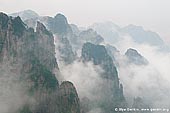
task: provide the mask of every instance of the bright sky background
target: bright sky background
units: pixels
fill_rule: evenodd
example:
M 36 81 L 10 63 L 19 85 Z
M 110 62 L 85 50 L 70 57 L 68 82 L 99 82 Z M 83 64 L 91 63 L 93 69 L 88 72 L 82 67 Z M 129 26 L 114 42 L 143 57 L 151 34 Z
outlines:
M 170 44 L 170 0 L 0 0 L 0 11 L 7 12 L 5 13 L 10 13 L 28 9 L 34 10 L 35 11 L 41 15 L 49 15 L 53 16 L 57 13 L 63 13 L 68 19 L 70 23 L 78 24 L 80 26 L 87 26 L 95 22 L 111 21 L 121 26 L 124 26 L 129 24 L 133 24 L 142 26 L 147 30 L 151 30 L 156 32 L 161 35 L 162 38 Z

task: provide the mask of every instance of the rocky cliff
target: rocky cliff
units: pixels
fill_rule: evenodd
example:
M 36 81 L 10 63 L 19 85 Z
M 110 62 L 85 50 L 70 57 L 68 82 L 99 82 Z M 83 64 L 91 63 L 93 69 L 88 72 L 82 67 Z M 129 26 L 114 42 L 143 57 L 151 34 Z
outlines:
M 57 46 L 56 45 L 57 55 L 59 59 L 59 61 L 60 61 L 66 64 L 71 64 L 75 59 L 75 54 L 72 49 L 72 47 L 69 40 L 72 35 L 72 30 L 70 26 L 67 21 L 66 17 L 65 16 L 61 14 L 57 14 L 54 18 L 48 17 L 45 21 L 46 25 L 55 35 L 55 42 Z
M 39 20 L 46 25 L 46 26 L 52 33 L 56 35 L 56 43 L 61 46 L 58 46 L 58 48 L 66 48 L 64 49 L 60 49 L 58 52 L 61 54 L 57 56 L 62 59 L 66 64 L 68 64 L 72 63 L 75 59 L 75 55 L 80 51 L 81 51 L 83 44 L 87 42 L 90 42 L 94 44 L 99 44 L 105 41 L 104 40 L 98 33 L 91 29 L 89 29 L 81 31 L 76 25 L 70 24 L 68 22 L 67 18 L 63 15 L 59 13 L 54 17 L 47 17 L 49 16 L 44 17 L 40 17 Z M 25 21 L 29 26 L 34 27 L 37 20 L 36 18 L 34 19 L 29 19 Z M 63 58 L 64 55 L 67 58 Z
M 58 81 L 55 76 L 54 69 L 58 70 L 58 67 L 55 56 L 55 51 L 53 35 L 48 31 L 46 29 L 40 22 L 37 22 L 37 25 L 36 32 L 31 28 L 29 28 L 24 24 L 20 18 L 21 17 L 14 17 L 16 18 L 9 17 L 5 14 L 1 13 L 0 16 L 0 35 L 2 47 L 1 45 L 1 65 L 8 64 L 16 70 L 12 71 L 19 73 L 18 77 L 21 81 L 19 82 L 24 82 L 27 89 L 28 94 L 33 94 L 33 97 L 40 97 L 35 99 L 36 103 L 43 106 L 47 106 L 49 107 L 44 108 L 42 112 L 43 113 L 47 111 L 51 110 L 51 106 L 49 105 L 48 104 L 47 100 L 41 100 L 42 96 L 42 91 L 46 96 L 44 97 L 49 98 L 51 94 L 48 92 L 51 91 L 55 92 L 58 88 Z M 34 109 L 38 112 L 41 108 L 42 107 L 38 106 Z M 29 109 L 34 110 L 31 107 Z M 14 67 L 17 65 L 19 67 Z
M 103 78 L 112 79 L 112 80 L 115 79 L 118 81 L 119 81 L 118 79 L 118 75 L 117 70 L 114 64 L 113 63 L 112 59 L 108 54 L 104 46 L 100 45 L 95 45 L 90 43 L 86 43 L 83 45 L 82 52 L 82 57 L 84 61 L 94 61 L 92 62 L 96 65 L 101 65 L 105 71 L 106 74 L 102 75 L 105 77 Z
M 31 18 L 24 21 L 30 27 L 36 28 L 36 21 L 39 21 L 43 23 L 48 29 L 49 30 L 53 33 L 55 39 L 56 49 L 56 54 L 58 58 L 58 61 L 62 64 L 71 64 L 75 59 L 75 53 L 72 48 L 72 46 L 70 40 L 74 38 L 74 36 L 71 27 L 68 23 L 67 18 L 63 15 L 59 13 L 54 17 L 45 16 L 36 18 Z
M 56 61 L 55 52 L 54 38 L 52 33 L 48 31 L 42 23 L 38 22 L 37 23 L 35 32 L 33 28 L 28 28 L 26 24 L 22 21 L 20 17 L 10 17 L 4 13 L 0 13 L 0 68 L 2 69 L 4 76 L 9 72 L 17 74 L 18 81 L 24 85 L 22 86 L 25 90 L 24 94 L 29 97 L 24 102 L 19 108 L 18 110 L 11 112 L 24 113 L 64 113 L 65 111 L 64 105 L 67 105 L 68 109 L 65 109 L 70 113 L 79 113 L 80 111 L 78 96 L 74 87 L 72 83 L 68 82 L 63 83 L 59 87 L 59 83 L 56 77 L 59 73 L 58 65 Z M 76 99 L 74 100 L 68 100 L 69 104 L 65 103 L 66 98 L 61 98 L 66 96 L 64 95 L 70 95 L 75 97 L 67 97 L 70 99 Z M 30 102 L 31 99 L 35 100 Z M 62 93 L 64 89 L 65 93 Z
M 119 83 L 118 73 L 116 68 L 111 57 L 108 54 L 105 48 L 105 46 L 101 45 L 95 45 L 90 43 L 86 43 L 83 45 L 82 52 L 82 58 L 84 62 L 93 62 L 94 65 L 98 65 L 99 66 L 103 69 L 103 74 L 102 72 L 101 76 L 105 82 L 103 84 L 103 93 L 107 92 L 106 96 L 104 100 L 98 103 L 102 103 L 101 106 L 103 107 L 101 107 L 104 111 L 105 112 L 109 113 L 111 112 L 115 112 L 114 109 L 114 107 L 118 106 L 122 106 L 122 107 L 126 106 L 125 97 L 124 99 L 123 90 L 123 85 Z
M 60 107 L 59 112 L 62 113 L 80 113 L 80 102 L 78 96 L 78 95 L 74 86 L 71 82 L 65 81 L 60 85 L 59 90 L 59 99 L 58 97 L 59 103 L 59 109 Z

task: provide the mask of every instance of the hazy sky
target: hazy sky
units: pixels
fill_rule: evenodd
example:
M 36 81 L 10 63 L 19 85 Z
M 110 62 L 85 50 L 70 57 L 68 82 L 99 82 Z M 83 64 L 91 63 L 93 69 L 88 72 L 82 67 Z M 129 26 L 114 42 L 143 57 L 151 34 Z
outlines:
M 116 24 L 123 26 L 130 24 L 140 25 L 144 27 L 146 30 L 151 30 L 156 32 L 161 35 L 161 37 L 165 40 L 170 42 L 170 0 L 0 0 L 0 11 L 7 12 L 5 13 L 10 13 L 23 10 L 30 9 L 35 11 L 41 15 L 54 15 L 59 12 L 63 13 L 68 19 L 70 23 L 74 23 L 79 25 L 82 26 L 87 26 L 95 22 L 112 21 Z

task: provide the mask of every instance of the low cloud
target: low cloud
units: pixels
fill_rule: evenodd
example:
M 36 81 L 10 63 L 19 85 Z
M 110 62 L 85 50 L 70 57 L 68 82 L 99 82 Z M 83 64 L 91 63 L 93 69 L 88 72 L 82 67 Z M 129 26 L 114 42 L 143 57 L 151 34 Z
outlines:
M 99 66 L 94 66 L 93 63 L 89 62 L 88 63 L 84 63 L 80 61 L 75 61 L 74 63 L 63 67 L 64 68 L 60 68 L 60 70 L 64 79 L 65 80 L 72 81 L 75 86 L 78 92 L 80 98 L 88 97 L 88 99 L 93 100 L 101 99 L 100 98 L 102 90 L 100 86 L 103 84 L 103 81 L 100 75 L 103 71 Z
M 143 98 L 146 102 L 152 106 L 157 107 L 168 107 L 170 106 L 170 102 L 168 101 L 168 97 L 170 94 L 170 90 L 169 92 L 170 86 L 169 87 L 170 81 L 169 71 L 170 63 L 170 53 L 163 52 L 159 50 L 159 47 L 147 45 L 148 44 L 138 44 L 134 42 L 131 38 L 131 37 L 126 36 L 125 39 L 119 42 L 115 45 L 121 52 L 122 56 L 128 48 L 133 48 L 135 49 L 143 56 L 149 61 L 149 64 L 145 66 L 141 65 L 142 66 L 131 64 L 126 65 L 126 59 L 123 55 L 122 58 L 116 58 L 119 60 L 120 64 L 118 68 L 119 75 L 120 79 L 124 86 L 124 90 L 126 98 L 131 104 L 133 99 L 133 98 L 139 96 Z

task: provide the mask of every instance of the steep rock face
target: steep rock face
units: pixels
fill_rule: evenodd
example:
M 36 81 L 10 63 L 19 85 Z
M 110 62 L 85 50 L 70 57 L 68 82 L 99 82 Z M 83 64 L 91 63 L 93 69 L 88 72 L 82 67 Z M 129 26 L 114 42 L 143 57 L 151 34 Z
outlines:
M 1 48 L 0 55 L 1 53 L 0 60 L 1 58 L 0 65 L 4 66 L 4 64 L 8 64 L 15 69 L 11 70 L 7 68 L 5 69 L 10 72 L 11 71 L 17 73 L 18 73 L 18 77 L 21 81 L 19 82 L 23 82 L 25 83 L 23 87 L 24 87 L 28 88 L 27 92 L 33 96 L 30 97 L 39 97 L 35 99 L 36 101 L 37 106 L 32 109 L 28 106 L 29 110 L 33 112 L 35 109 L 35 113 L 37 113 L 41 111 L 41 113 L 53 113 L 57 110 L 52 108 L 56 105 L 49 104 L 54 102 L 55 98 L 51 101 L 49 102 L 50 98 L 56 96 L 53 96 L 57 90 L 59 86 L 58 81 L 55 76 L 54 69 L 58 70 L 58 68 L 55 56 L 55 49 L 53 35 L 48 31 L 46 29 L 42 24 L 38 22 L 36 32 L 31 28 L 27 28 L 27 27 L 22 21 L 19 16 L 15 18 L 9 17 L 4 13 L 0 13 L 0 32 Z M 42 110 L 42 106 L 47 106 Z
M 99 44 L 103 42 L 104 40 L 102 37 L 93 30 L 91 29 L 81 31 L 77 26 L 72 24 L 70 25 L 67 20 L 67 19 L 64 15 L 60 14 L 57 14 L 54 18 L 52 17 L 47 17 L 49 16 L 44 17 L 40 17 L 39 20 L 46 25 L 48 29 L 54 33 L 56 35 L 57 45 L 61 45 L 63 46 L 58 48 L 65 48 L 64 50 L 60 49 L 61 50 L 56 53 L 63 54 L 62 56 L 58 55 L 58 59 L 59 58 L 65 62 L 66 64 L 70 64 L 70 60 L 71 62 L 72 60 L 71 64 L 75 58 L 75 55 L 79 54 L 79 51 L 81 51 L 82 47 L 85 42 L 90 42 L 94 44 Z M 29 19 L 25 21 L 29 26 L 34 27 L 35 27 L 35 24 L 38 19 Z M 68 59 L 65 59 L 61 58 L 64 56 Z M 69 53 L 65 53 L 65 50 L 69 51 L 67 52 Z M 67 62 L 68 60 L 69 62 Z M 60 43 L 62 44 L 59 44 Z
M 128 59 L 128 63 L 132 63 L 138 65 L 147 65 L 148 63 L 148 61 L 140 54 L 139 54 L 137 50 L 131 48 L 127 50 L 125 54 Z
M 54 34 L 55 38 L 56 50 L 57 50 L 56 53 L 57 56 L 59 61 L 60 61 L 60 64 L 67 64 L 65 65 L 72 63 L 75 59 L 75 54 L 72 49 L 72 45 L 70 44 L 70 40 L 74 37 L 72 31 L 72 30 L 69 24 L 68 23 L 67 19 L 64 15 L 60 14 L 57 14 L 54 18 L 52 17 L 47 16 L 35 18 L 31 18 L 24 21 L 24 22 L 30 27 L 36 28 L 36 21 L 40 21 L 41 22 Z
M 101 66 L 104 71 L 101 75 L 101 77 L 105 80 L 106 80 L 103 84 L 104 88 L 102 93 L 107 92 L 106 96 L 104 100 L 105 101 L 98 102 L 101 103 L 103 104 L 101 105 L 103 110 L 108 113 L 112 112 L 116 112 L 114 111 L 114 107 L 119 106 L 125 106 L 125 99 L 123 95 L 123 85 L 119 83 L 118 73 L 116 68 L 114 64 L 113 63 L 112 59 L 108 54 L 104 46 L 100 45 L 95 45 L 90 43 L 86 43 L 83 45 L 82 54 L 82 58 L 84 62 L 86 62 L 90 61 L 94 63 L 94 65 L 98 65 Z
M 59 100 L 58 98 L 59 102 L 59 107 L 60 105 L 59 113 L 80 113 L 80 102 L 78 96 L 78 95 L 74 86 L 71 82 L 67 81 L 65 81 L 60 85 L 59 90 Z
M 117 61 L 115 60 L 117 60 L 116 57 L 120 55 L 120 54 L 119 50 L 115 47 L 111 45 L 107 44 L 106 47 L 107 52 L 109 55 L 109 57 L 110 55 L 115 65 L 119 65 Z
M 105 40 L 93 30 L 91 29 L 86 30 L 82 31 L 79 30 L 77 26 L 69 24 L 66 17 L 65 16 L 61 14 L 57 14 L 54 18 L 48 18 L 46 22 L 45 22 L 48 28 L 55 34 L 56 34 L 58 43 L 59 42 L 61 42 L 62 46 L 65 46 L 59 48 L 63 48 L 67 49 L 68 53 L 71 53 L 69 54 L 65 54 L 65 58 L 66 57 L 71 59 L 68 59 L 68 61 L 75 60 L 70 58 L 75 58 L 75 53 L 81 50 L 84 43 L 89 42 L 93 43 L 94 44 L 99 44 Z M 62 51 L 62 49 L 60 50 L 61 52 L 59 53 L 65 53 L 65 50 Z M 63 39 L 64 37 L 65 39 Z M 64 40 L 64 42 L 62 41 Z M 68 43 L 65 43 L 66 42 Z M 69 46 L 66 46 L 67 45 Z
M 36 33 L 33 28 L 28 28 L 22 21 L 19 17 L 12 18 L 7 15 L 3 13 L 0 13 L 0 68 L 3 72 L 0 74 L 8 74 L 15 73 L 17 81 L 23 83 L 23 88 L 26 90 L 23 95 L 28 95 L 29 99 L 24 102 L 17 111 L 11 111 L 14 113 L 72 113 L 80 113 L 80 109 L 79 100 L 76 90 L 72 83 L 68 82 L 63 82 L 60 87 L 56 77 L 59 70 L 58 65 L 56 61 L 55 52 L 54 38 L 52 33 L 47 30 L 45 26 L 41 23 L 37 21 L 36 29 Z M 33 103 L 30 99 L 34 99 Z
M 47 69 L 48 67 L 51 72 L 52 70 L 52 69 L 56 68 L 54 67 L 58 68 L 55 56 L 54 57 L 55 53 L 54 38 L 51 32 L 48 31 L 42 23 L 38 22 L 37 23 L 36 32 L 35 36 L 38 37 L 36 41 L 35 46 L 37 46 L 36 58 L 37 57 L 38 57 L 42 64 L 45 65 L 46 65 Z
M 89 43 L 85 43 L 83 46 L 82 52 L 82 56 L 83 60 L 88 61 L 94 61 L 92 62 L 96 65 L 101 65 L 105 71 L 107 73 L 102 76 L 106 75 L 105 76 L 105 78 L 110 79 L 116 79 L 118 82 L 118 75 L 115 65 L 114 65 L 112 60 L 110 56 L 108 54 L 104 46 L 100 45 L 96 45 Z
M 70 44 L 68 39 L 66 38 L 68 37 L 62 36 L 57 36 L 56 34 L 55 40 L 56 46 L 56 50 L 58 54 L 57 55 L 59 62 L 62 61 L 60 62 L 64 62 L 64 64 L 71 64 L 75 59 L 76 55 L 74 54 L 72 50 L 72 46 Z
M 58 83 L 57 82 L 55 79 L 54 73 L 53 73 L 54 69 L 58 69 L 58 66 L 56 61 L 55 54 L 54 38 L 52 34 L 48 31 L 47 30 L 43 24 L 39 22 L 37 22 L 36 33 L 31 37 L 33 38 L 30 42 L 29 44 L 27 41 L 29 48 L 26 49 L 28 50 L 26 54 L 28 53 L 28 56 L 31 55 L 29 61 L 31 61 L 32 68 L 31 69 L 31 73 L 35 71 L 36 72 L 32 74 L 34 75 L 35 73 L 36 77 L 40 77 L 43 81 L 42 77 L 40 76 L 44 74 L 45 79 L 49 81 L 50 82 L 46 85 L 50 85 L 50 87 L 56 87 Z M 51 76 L 50 78 L 50 73 L 53 74 L 53 77 Z M 34 77 L 34 78 L 31 79 L 36 79 L 36 80 L 38 79 Z M 37 73 L 38 69 L 40 71 Z M 25 65 L 27 66 L 27 62 Z M 36 67 L 33 67 L 34 66 Z
M 16 58 L 19 49 L 17 48 L 19 48 L 19 44 L 18 40 L 21 40 L 20 36 L 21 37 L 23 36 L 25 31 L 26 31 L 26 25 L 21 21 L 20 17 L 15 17 L 17 18 L 12 19 L 12 17 L 8 17 L 6 14 L 2 13 L 0 13 L 0 33 L 1 49 L 0 47 L 1 52 L 0 54 L 1 54 L 0 58 L 2 61 L 6 59 L 9 60 L 10 56 L 12 58 Z
M 72 35 L 72 30 L 68 23 L 66 18 L 65 16 L 61 14 L 57 14 L 54 18 L 50 18 L 50 17 L 46 19 L 46 23 L 45 21 L 47 27 L 55 34 L 55 40 L 56 40 L 55 42 L 57 46 L 58 54 L 57 54 L 59 59 L 63 60 L 65 64 L 69 64 L 73 62 L 75 59 L 75 55 L 72 49 L 72 47 L 69 40 Z

